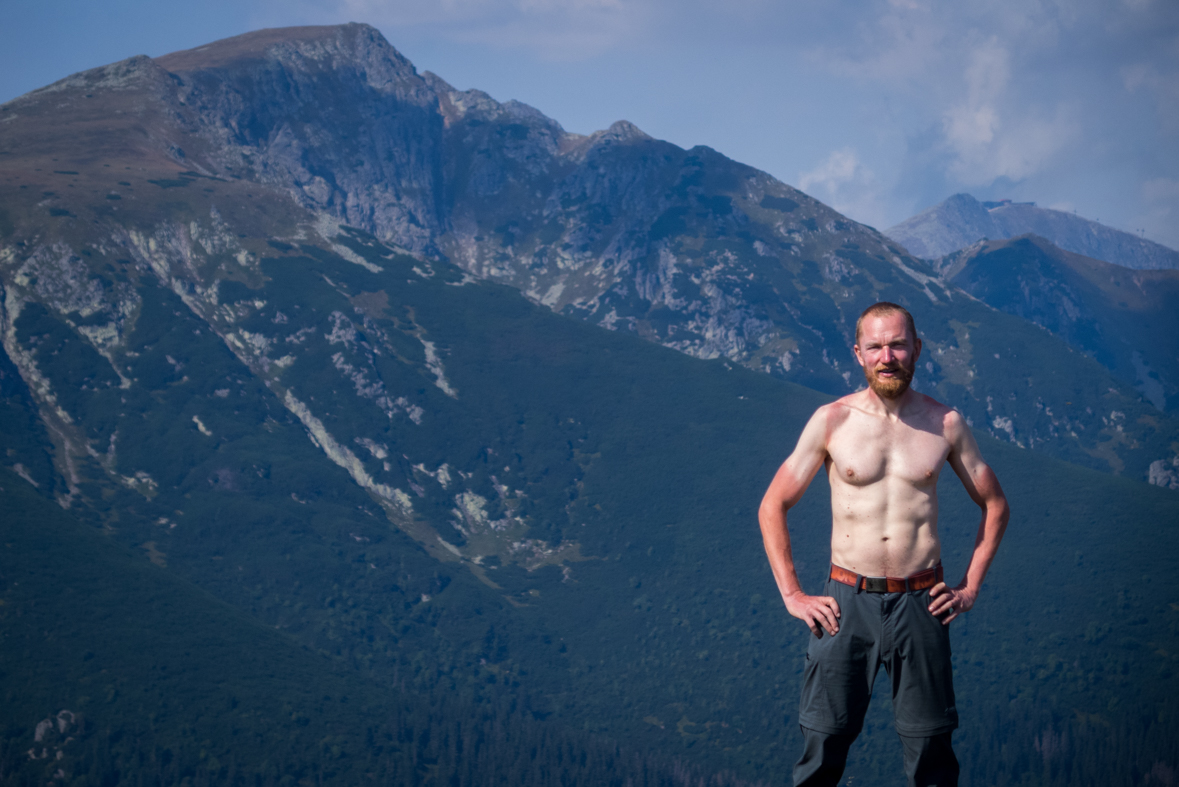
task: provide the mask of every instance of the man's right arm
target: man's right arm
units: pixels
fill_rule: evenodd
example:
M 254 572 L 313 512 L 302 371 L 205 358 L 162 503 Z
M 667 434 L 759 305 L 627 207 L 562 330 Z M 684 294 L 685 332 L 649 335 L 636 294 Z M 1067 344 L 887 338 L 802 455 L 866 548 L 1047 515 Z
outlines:
M 816 636 L 821 636 L 821 629 L 833 635 L 838 631 L 839 606 L 832 597 L 805 595 L 798 580 L 793 561 L 786 513 L 800 499 L 816 473 L 823 465 L 827 455 L 826 447 L 832 411 L 838 404 L 821 407 L 812 417 L 804 429 L 795 449 L 778 470 L 763 498 L 759 511 L 759 519 L 764 545 L 776 583 L 789 613 L 805 622 Z

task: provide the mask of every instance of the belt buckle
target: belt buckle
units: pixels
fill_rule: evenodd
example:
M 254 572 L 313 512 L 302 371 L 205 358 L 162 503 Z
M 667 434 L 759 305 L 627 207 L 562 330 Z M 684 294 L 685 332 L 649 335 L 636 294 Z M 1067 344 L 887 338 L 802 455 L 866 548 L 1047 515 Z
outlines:
M 873 593 L 888 593 L 887 577 L 864 577 L 864 590 Z

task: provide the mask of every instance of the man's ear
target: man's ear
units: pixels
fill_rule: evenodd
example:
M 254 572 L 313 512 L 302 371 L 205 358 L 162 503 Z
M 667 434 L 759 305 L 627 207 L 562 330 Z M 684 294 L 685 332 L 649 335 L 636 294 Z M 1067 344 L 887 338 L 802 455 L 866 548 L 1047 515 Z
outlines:
M 920 356 L 922 350 L 923 344 L 921 338 L 916 338 L 915 341 L 915 353 L 914 355 L 913 362 L 915 365 Z
M 853 345 L 853 353 L 857 361 L 862 368 L 864 365 L 864 361 L 859 347 L 858 342 Z

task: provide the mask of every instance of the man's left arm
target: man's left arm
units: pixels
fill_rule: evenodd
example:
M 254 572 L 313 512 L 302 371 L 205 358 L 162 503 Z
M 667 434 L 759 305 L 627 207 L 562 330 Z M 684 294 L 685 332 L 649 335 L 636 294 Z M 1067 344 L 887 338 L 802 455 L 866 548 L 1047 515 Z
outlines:
M 934 586 L 929 593 L 933 599 L 929 609 L 936 617 L 946 614 L 941 623 L 946 624 L 973 607 L 982 586 L 986 574 L 995 556 L 1009 520 L 1009 506 L 995 473 L 984 461 L 975 439 L 959 413 L 952 411 L 946 416 L 945 433 L 951 445 L 948 460 L 972 499 L 981 509 L 982 517 L 970 562 L 963 580 L 955 588 L 950 588 L 943 582 Z

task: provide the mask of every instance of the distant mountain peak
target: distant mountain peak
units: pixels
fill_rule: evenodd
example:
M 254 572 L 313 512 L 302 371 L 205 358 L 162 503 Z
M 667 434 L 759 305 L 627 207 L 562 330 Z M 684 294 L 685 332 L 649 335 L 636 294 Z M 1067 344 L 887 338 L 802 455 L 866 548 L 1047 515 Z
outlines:
M 956 205 L 968 210 L 972 210 L 983 207 L 981 203 L 971 195 L 967 193 L 956 193 L 945 200 L 942 205 Z
M 1139 269 L 1179 269 L 1179 252 L 1148 240 L 1063 211 L 1037 207 L 1035 203 L 1004 200 L 993 203 L 982 203 L 969 194 L 959 193 L 887 230 L 884 234 L 902 245 L 913 255 L 927 259 L 936 259 L 961 250 L 983 239 L 1006 239 L 1032 233 L 1065 250 L 1124 267 Z
M 376 28 L 366 24 L 349 23 L 344 25 L 267 28 L 212 42 L 201 46 L 164 55 L 156 59 L 163 67 L 175 72 L 224 67 L 238 62 L 272 58 L 284 50 L 292 50 L 310 52 L 335 48 L 344 49 L 355 49 L 358 44 L 381 44 L 394 52 L 399 59 L 405 60 L 384 38 Z
M 413 64 L 392 46 L 376 28 L 366 24 L 350 23 L 336 26 L 312 26 L 264 29 L 225 39 L 192 49 L 175 52 L 155 59 L 165 70 L 182 75 L 196 72 L 251 71 L 260 63 L 277 63 L 293 71 L 307 73 L 326 71 L 356 70 L 369 86 L 382 92 L 404 92 L 408 84 L 420 86 L 420 78 Z
M 648 140 L 652 138 L 628 120 L 618 120 L 605 130 L 596 132 L 590 137 L 596 142 L 628 142 L 638 140 Z

